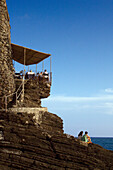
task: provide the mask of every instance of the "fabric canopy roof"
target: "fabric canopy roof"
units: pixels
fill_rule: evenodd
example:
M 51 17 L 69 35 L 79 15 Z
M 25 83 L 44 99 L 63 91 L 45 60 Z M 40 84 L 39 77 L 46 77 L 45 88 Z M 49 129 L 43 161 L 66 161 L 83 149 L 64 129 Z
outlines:
M 50 54 L 44 53 L 37 51 L 24 47 L 18 45 L 12 44 L 11 43 L 12 51 L 12 59 L 18 62 L 19 62 L 19 63 L 24 65 L 24 61 L 26 66 L 27 65 L 37 64 L 48 57 L 52 55 Z M 25 61 L 24 58 L 24 48 L 26 50 Z

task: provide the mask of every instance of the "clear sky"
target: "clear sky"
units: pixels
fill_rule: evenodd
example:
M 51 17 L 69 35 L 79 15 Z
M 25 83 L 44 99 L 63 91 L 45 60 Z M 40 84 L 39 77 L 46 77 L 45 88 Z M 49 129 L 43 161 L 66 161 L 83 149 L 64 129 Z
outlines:
M 113 0 L 6 0 L 10 17 L 11 33 L 11 42 L 40 51 L 52 54 L 52 63 L 53 81 L 51 91 L 51 96 L 47 99 L 42 101 L 42 105 L 48 108 L 49 111 L 56 114 L 62 118 L 64 123 L 64 132 L 76 136 L 80 130 L 87 130 L 90 136 L 113 136 Z M 24 68 L 20 65 L 15 64 L 17 69 L 18 70 Z M 47 60 L 44 66 L 48 68 L 48 62 Z M 35 66 L 30 67 L 35 70 Z

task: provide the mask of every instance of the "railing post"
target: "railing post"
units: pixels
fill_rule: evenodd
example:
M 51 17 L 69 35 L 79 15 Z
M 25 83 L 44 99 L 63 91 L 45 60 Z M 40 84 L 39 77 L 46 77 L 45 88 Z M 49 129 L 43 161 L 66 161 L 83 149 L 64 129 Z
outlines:
M 17 91 L 16 93 L 16 107 L 17 105 Z
M 52 72 L 50 72 L 50 82 L 52 86 Z
M 23 94 L 23 101 L 24 99 L 24 77 L 23 80 L 23 90 L 22 88 Z
M 5 109 L 7 113 L 7 96 L 5 96 Z

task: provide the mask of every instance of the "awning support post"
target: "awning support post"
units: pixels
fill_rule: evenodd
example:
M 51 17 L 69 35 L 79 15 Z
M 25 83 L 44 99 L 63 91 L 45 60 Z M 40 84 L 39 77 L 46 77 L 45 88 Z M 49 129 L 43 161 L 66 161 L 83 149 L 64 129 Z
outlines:
M 52 85 L 52 57 L 50 57 L 50 82 Z
M 26 56 L 26 48 L 24 48 L 24 69 L 23 82 L 23 102 L 24 100 L 24 87 L 25 75 L 25 68 Z
M 36 65 L 36 76 L 37 74 L 37 63 Z
M 42 62 L 42 72 L 44 72 L 44 59 Z

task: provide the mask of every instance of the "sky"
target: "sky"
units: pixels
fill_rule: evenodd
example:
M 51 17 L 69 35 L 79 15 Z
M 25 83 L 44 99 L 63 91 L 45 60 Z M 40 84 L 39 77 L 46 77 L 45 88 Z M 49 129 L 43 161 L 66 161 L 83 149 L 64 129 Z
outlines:
M 42 106 L 47 107 L 49 112 L 56 114 L 63 119 L 64 132 L 76 137 L 81 130 L 88 131 L 90 136 L 95 137 L 113 137 L 113 122 L 112 124 L 113 116 L 113 0 L 6 0 L 10 17 L 11 33 L 11 42 L 23 46 L 39 51 L 52 54 L 52 84 L 50 97 L 42 100 Z M 44 68 L 49 71 L 49 60 L 47 59 L 44 64 Z M 23 69 L 23 66 L 15 63 L 16 71 Z M 34 65 L 29 67 L 34 71 L 36 67 Z M 38 71 L 41 71 L 42 63 L 38 67 Z

